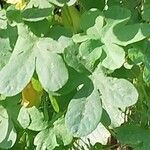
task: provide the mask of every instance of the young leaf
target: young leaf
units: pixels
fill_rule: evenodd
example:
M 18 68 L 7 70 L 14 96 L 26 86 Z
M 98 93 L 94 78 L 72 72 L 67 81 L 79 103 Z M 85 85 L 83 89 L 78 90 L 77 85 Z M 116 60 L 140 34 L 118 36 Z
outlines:
M 49 94 L 50 101 L 53 108 L 58 114 L 59 111 L 59 106 L 55 97 Z

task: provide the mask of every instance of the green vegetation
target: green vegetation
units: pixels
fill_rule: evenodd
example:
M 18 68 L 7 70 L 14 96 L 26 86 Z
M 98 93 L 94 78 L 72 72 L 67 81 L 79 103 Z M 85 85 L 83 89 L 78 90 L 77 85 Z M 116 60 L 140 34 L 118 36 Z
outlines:
M 21 150 L 133 150 L 150 150 L 150 46 L 150 0 L 2 0 L 0 8 L 0 149 Z

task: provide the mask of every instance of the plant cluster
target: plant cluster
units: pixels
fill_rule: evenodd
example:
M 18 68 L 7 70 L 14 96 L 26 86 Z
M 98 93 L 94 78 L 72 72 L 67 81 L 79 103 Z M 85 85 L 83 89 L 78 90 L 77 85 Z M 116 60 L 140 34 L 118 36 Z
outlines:
M 108 150 L 123 149 L 150 150 L 150 77 L 150 4 L 150 0 L 5 0 L 1 0 L 0 13 L 0 149 L 23 150 L 84 150 Z

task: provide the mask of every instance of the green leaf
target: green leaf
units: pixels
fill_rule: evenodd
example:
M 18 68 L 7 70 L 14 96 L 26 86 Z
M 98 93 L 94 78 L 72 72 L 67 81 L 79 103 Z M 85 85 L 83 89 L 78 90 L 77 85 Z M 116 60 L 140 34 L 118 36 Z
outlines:
M 68 66 L 69 66 L 80 72 L 87 72 L 85 68 L 80 59 L 79 52 L 79 48 L 77 44 L 73 44 L 69 46 L 64 50 L 64 59 Z
M 87 40 L 88 40 L 88 36 L 84 33 L 78 33 L 80 34 L 76 34 L 72 36 L 73 41 L 76 43 L 81 43 Z
M 74 69 L 69 67 L 68 69 L 69 73 L 69 78 L 67 82 L 63 88 L 62 88 L 55 93 L 58 94 L 60 96 L 68 94 L 73 91 L 77 89 L 77 87 L 83 83 L 84 83 L 84 82 L 87 78 L 87 76 L 74 70 Z M 72 82 L 73 81 L 75 82 Z
M 103 16 L 99 16 L 95 19 L 95 23 L 94 26 L 91 27 L 87 29 L 87 34 L 89 38 L 96 39 L 100 39 L 103 35 L 102 34 L 102 30 L 104 23 L 104 17 Z
M 94 89 L 91 94 L 91 92 L 90 91 L 86 91 L 86 95 L 85 93 L 85 90 L 81 89 L 75 96 L 71 101 L 69 104 L 67 113 L 66 114 L 65 119 L 66 127 L 68 128 L 69 132 L 73 134 L 73 136 L 78 137 L 86 136 L 87 135 L 93 131 L 96 128 L 100 121 L 102 112 L 101 100 L 99 95 L 98 91 Z M 87 94 L 88 92 L 88 96 Z M 73 116 L 75 117 L 72 117 Z
M 39 149 L 46 150 L 52 150 L 57 146 L 58 146 L 55 133 L 54 132 L 52 128 L 47 128 L 49 129 L 46 129 L 42 131 L 37 134 L 34 140 L 34 145 L 36 146 L 36 150 L 41 150 Z
M 34 140 L 34 145 L 35 145 L 37 150 L 40 149 L 45 150 L 49 149 L 47 150 L 52 150 L 56 147 L 60 145 L 57 143 L 61 140 L 63 143 L 63 145 L 67 145 L 70 144 L 73 138 L 72 137 L 68 132 L 65 126 L 64 122 L 64 118 L 62 117 L 55 121 L 53 125 L 55 127 L 48 128 L 42 131 L 37 134 Z
M 1 121 L 0 125 L 0 129 L 3 134 L 0 135 L 0 143 L 4 140 L 7 135 L 7 133 L 9 125 L 8 116 L 7 112 L 3 106 L 0 106 L 0 115 L 1 113 L 0 118 L 0 123 Z
M 27 37 L 21 36 L 18 39 L 15 47 L 11 57 L 9 61 L 5 67 L 0 71 L 1 80 L 0 81 L 0 93 L 1 93 L 8 96 L 12 96 L 18 94 L 27 84 L 30 80 L 33 74 L 35 66 L 35 59 L 31 48 L 33 45 L 34 44 L 30 42 L 34 40 L 28 35 Z M 21 48 L 24 47 L 24 49 Z
M 119 5 L 121 5 L 120 0 L 108 0 L 107 3 L 107 4 L 109 7 Z
M 54 40 L 50 38 L 41 38 L 38 42 L 37 44 L 39 49 L 44 49 L 54 53 L 63 53 L 64 51 L 64 49 L 73 44 L 72 40 L 69 38 L 64 36 L 60 36 L 58 40 Z
M 149 141 L 150 137 L 150 131 L 149 129 L 145 129 L 141 127 L 134 124 L 135 125 L 131 124 L 126 124 L 120 127 L 115 129 L 116 135 L 116 136 L 122 144 L 126 144 L 130 146 L 136 150 L 149 150 L 150 145 Z
M 56 25 L 54 26 L 49 29 L 49 33 L 46 35 L 52 38 L 53 39 L 57 40 L 62 36 L 63 36 L 71 38 L 73 34 L 70 30 L 64 27 L 59 25 Z
M 10 26 L 8 23 L 7 25 L 7 29 L 1 30 L 0 31 L 0 37 L 3 38 L 7 39 L 8 40 L 9 38 L 9 43 L 8 46 L 9 44 L 11 48 L 11 52 L 12 52 L 15 45 L 18 37 L 18 33 L 17 28 L 16 26 Z
M 125 8 L 118 6 L 113 6 L 109 7 L 104 13 L 106 18 L 106 21 L 110 23 L 111 21 L 116 22 L 116 23 L 126 21 L 124 23 L 128 22 L 129 19 L 131 15 L 130 9 L 129 11 L 127 8 Z
M 46 18 L 47 17 L 52 15 L 53 8 L 42 8 L 44 9 L 38 8 L 27 8 L 29 9 L 25 9 L 22 13 L 21 15 L 22 15 L 23 20 L 27 21 L 31 21 L 32 22 L 33 21 L 34 22 L 42 20 Z
M 43 89 L 41 84 L 37 79 L 33 78 L 32 78 L 31 82 L 33 87 L 36 91 L 41 92 Z
M 35 60 L 33 56 L 31 51 L 27 51 L 23 53 L 20 53 L 20 56 L 19 53 L 15 55 L 14 53 L 18 50 L 17 48 L 25 47 L 24 48 L 24 50 L 28 50 L 31 48 L 32 44 L 28 45 L 27 46 L 26 42 L 28 43 L 30 39 L 24 39 L 23 43 L 21 40 L 23 39 L 18 39 L 16 46 L 17 45 L 11 58 L 10 59 L 9 63 L 0 71 L 1 80 L 0 81 L 0 93 L 1 93 L 8 96 L 12 96 L 18 94 L 27 84 L 30 80 L 33 74 L 34 70 Z
M 125 53 L 123 48 L 115 44 L 104 43 L 106 44 L 103 46 L 102 45 L 102 49 L 105 51 L 106 55 L 106 59 L 105 57 L 102 63 L 103 66 L 111 70 L 114 70 L 121 67 L 125 61 Z
M 103 124 L 99 123 L 96 129 L 88 135 L 84 137 L 82 137 L 80 141 L 80 139 L 78 140 L 79 142 L 80 147 L 82 145 L 86 148 L 85 142 L 87 144 L 89 144 L 89 142 L 90 140 L 90 144 L 93 145 L 93 146 L 97 143 L 102 143 L 100 144 L 106 145 L 108 141 L 108 139 L 110 136 L 111 135 L 109 131 L 105 128 Z M 83 145 L 82 143 L 83 141 Z
M 150 4 L 144 4 L 143 13 L 142 11 L 142 16 L 143 20 L 150 21 Z
M 17 23 L 21 23 L 22 21 L 21 11 L 16 9 L 15 8 L 15 7 L 11 5 L 11 7 L 10 5 L 7 9 L 6 15 L 8 20 L 14 25 L 15 25 L 15 21 Z
M 131 60 L 136 64 L 142 63 L 144 60 L 144 56 L 143 52 L 139 49 L 135 47 L 134 48 L 130 48 L 128 51 L 128 55 Z
M 13 52 L 10 59 L 8 63 L 0 72 L 1 77 L 0 84 L 0 93 L 9 96 L 15 95 L 22 91 L 23 89 L 31 79 L 32 76 L 35 69 L 35 64 L 36 66 L 36 70 L 39 77 L 39 79 L 44 89 L 49 92 L 54 91 L 56 91 L 61 88 L 67 82 L 68 78 L 68 72 L 66 67 L 61 56 L 57 54 L 56 53 L 61 50 L 62 52 L 66 45 L 62 46 L 62 47 L 58 44 L 60 46 L 54 45 L 54 41 L 50 38 L 39 38 L 33 35 L 33 33 L 29 31 L 27 27 L 23 25 L 19 25 L 18 28 L 19 36 Z M 60 38 L 60 43 L 65 39 L 61 38 Z M 52 41 L 52 46 L 48 43 Z M 55 47 L 56 48 L 56 52 L 54 52 Z M 46 46 L 42 47 L 44 43 L 45 45 Z M 35 58 L 36 60 L 36 65 L 35 62 Z M 24 49 L 21 48 L 24 47 Z M 44 65 L 45 67 L 42 66 Z
M 105 5 L 105 0 L 102 0 L 98 1 L 100 0 L 95 0 L 93 4 L 93 1 L 89 0 L 81 0 L 81 2 L 80 2 L 83 7 L 87 10 L 91 9 L 92 8 L 96 8 L 102 10 L 103 10 L 103 9 Z
M 114 26 L 121 22 L 128 21 L 130 14 L 128 10 L 118 7 L 113 7 L 109 9 L 105 12 L 105 14 L 107 23 L 104 27 L 104 20 L 103 13 L 102 15 L 99 11 L 91 9 L 91 10 L 82 15 L 81 20 L 82 21 L 81 24 L 82 29 L 86 31 L 89 40 L 90 39 L 94 39 L 102 41 L 103 44 L 104 42 L 104 46 L 102 47 L 106 54 L 106 58 L 103 60 L 102 65 L 107 68 L 111 70 L 114 70 L 121 67 L 125 61 L 125 53 L 122 47 L 118 46 L 115 41 L 116 39 L 116 38 L 113 32 L 113 28 L 116 27 Z M 89 17 L 93 19 L 89 23 L 88 19 Z M 118 11 L 116 12 L 120 15 L 117 15 L 115 11 Z
M 62 117 L 60 118 L 53 123 L 54 127 L 53 129 L 57 138 L 58 142 L 59 140 L 63 141 L 63 145 L 65 146 L 71 143 L 73 139 L 72 135 L 69 133 L 65 125 L 65 121 L 64 117 Z
M 150 83 L 150 68 L 145 67 L 143 73 L 143 79 L 146 83 Z
M 0 10 L 0 28 L 2 29 L 6 29 L 7 28 L 7 24 L 6 11 L 4 10 Z
M 34 131 L 40 131 L 47 128 L 48 126 L 48 121 L 46 120 L 45 119 L 43 112 L 42 112 L 34 106 L 33 107 L 27 108 L 23 107 L 21 108 L 18 116 L 18 120 L 20 124 L 23 128 L 27 128 Z
M 131 16 L 131 14 L 129 10 L 125 8 L 123 8 L 116 6 L 112 6 L 114 7 L 111 7 L 105 12 L 106 20 L 107 23 L 102 32 L 103 38 L 102 36 L 102 41 L 105 43 L 114 43 L 119 45 L 126 46 L 132 43 L 134 43 L 142 40 L 146 38 L 150 35 L 150 25 L 145 23 L 127 24 Z M 110 36 L 111 34 L 111 38 Z
M 93 8 L 88 11 L 85 11 L 81 17 L 81 22 L 80 23 L 81 29 L 83 29 L 85 31 L 89 28 L 93 26 L 94 26 L 95 22 L 95 20 L 97 17 L 102 15 L 102 13 L 97 9 Z M 89 20 L 90 17 L 90 22 Z
M 111 120 L 111 126 L 114 127 L 120 126 L 124 121 L 124 118 L 122 112 L 124 112 L 126 107 L 128 107 L 135 104 L 137 102 L 138 98 L 138 93 L 134 86 L 128 81 L 125 79 L 119 79 L 105 76 L 100 73 L 96 73 L 96 71 L 93 76 L 94 78 L 94 83 L 95 85 L 102 95 L 101 97 L 102 99 L 102 104 L 104 109 L 105 109 L 109 116 Z
M 9 149 L 15 144 L 17 136 L 15 129 L 12 122 L 9 117 L 5 108 L 1 105 L 0 108 L 0 131 L 2 134 L 0 136 L 0 148 L 5 149 Z
M 122 27 L 121 23 L 119 26 L 119 24 L 114 27 L 113 31 L 116 38 L 115 37 L 113 42 L 120 45 L 126 46 L 132 43 L 134 43 L 142 40 L 150 36 L 150 25 L 145 23 L 140 23 L 142 24 L 125 25 L 127 26 Z
M 58 114 L 59 111 L 59 106 L 55 97 L 49 94 L 50 101 L 53 108 Z
M 25 107 L 22 107 L 19 112 L 17 120 L 24 129 L 25 129 L 30 125 L 31 121 L 30 117 L 28 113 L 29 112 L 27 112 Z
M 44 89 L 49 92 L 54 91 L 56 91 L 60 89 L 67 82 L 68 78 L 68 72 L 66 67 L 61 56 L 58 55 L 54 53 L 50 53 L 49 51 L 42 51 L 37 54 L 36 70 L 39 77 L 39 81 L 40 81 Z M 46 67 L 43 67 L 44 66 Z
M 44 20 L 33 22 L 25 22 L 25 23 L 34 34 L 38 37 L 43 37 L 48 33 L 51 23 L 51 22 L 46 19 L 42 19 Z M 42 29 L 41 27 L 42 25 Z
M 82 59 L 81 61 L 88 70 L 92 71 L 94 68 L 95 63 L 100 57 L 102 53 L 102 43 L 98 40 L 88 40 L 86 41 L 81 43 L 80 47 L 79 48 L 79 53 L 81 57 L 80 59 Z
M 0 62 L 0 70 L 7 64 L 11 55 L 12 51 L 13 48 L 15 43 L 16 43 L 17 37 L 16 33 L 17 35 L 16 27 L 12 27 L 8 25 L 7 24 L 7 28 L 5 29 L 0 29 L 0 59 L 1 57 Z
M 35 107 L 31 107 L 33 108 L 28 108 L 27 110 L 31 120 L 30 126 L 29 124 L 28 129 L 35 131 L 40 131 L 44 129 L 48 126 L 48 121 L 46 120 L 45 119 L 44 113 L 40 111 Z
M 26 7 L 24 8 L 31 8 L 35 7 L 42 8 L 51 8 L 52 6 L 49 2 L 48 0 L 41 0 L 43 1 L 39 0 L 30 0 Z
M 18 116 L 21 106 L 19 104 L 21 97 L 21 95 L 15 95 L 17 96 L 9 97 L 5 97 L 7 98 L 3 101 L 2 102 L 3 107 L 4 106 L 7 111 L 9 116 L 16 125 L 19 125 L 19 122 L 17 120 Z
M 11 48 L 9 43 L 9 39 L 7 38 L 8 39 L 0 38 L 0 70 L 6 65 L 11 55 Z

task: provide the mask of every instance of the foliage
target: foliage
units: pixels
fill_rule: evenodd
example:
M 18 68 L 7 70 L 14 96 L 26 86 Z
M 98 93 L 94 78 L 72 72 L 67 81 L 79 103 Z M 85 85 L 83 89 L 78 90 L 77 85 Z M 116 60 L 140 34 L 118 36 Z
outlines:
M 150 128 L 149 124 L 150 118 L 150 54 L 149 50 L 150 44 L 150 4 L 149 0 L 95 0 L 94 2 L 91 0 L 6 0 L 1 1 L 0 14 L 0 134 L 0 149 L 41 150 L 72 150 L 91 149 L 96 150 L 121 149 L 150 150 L 149 142 L 150 138 L 149 133 Z

